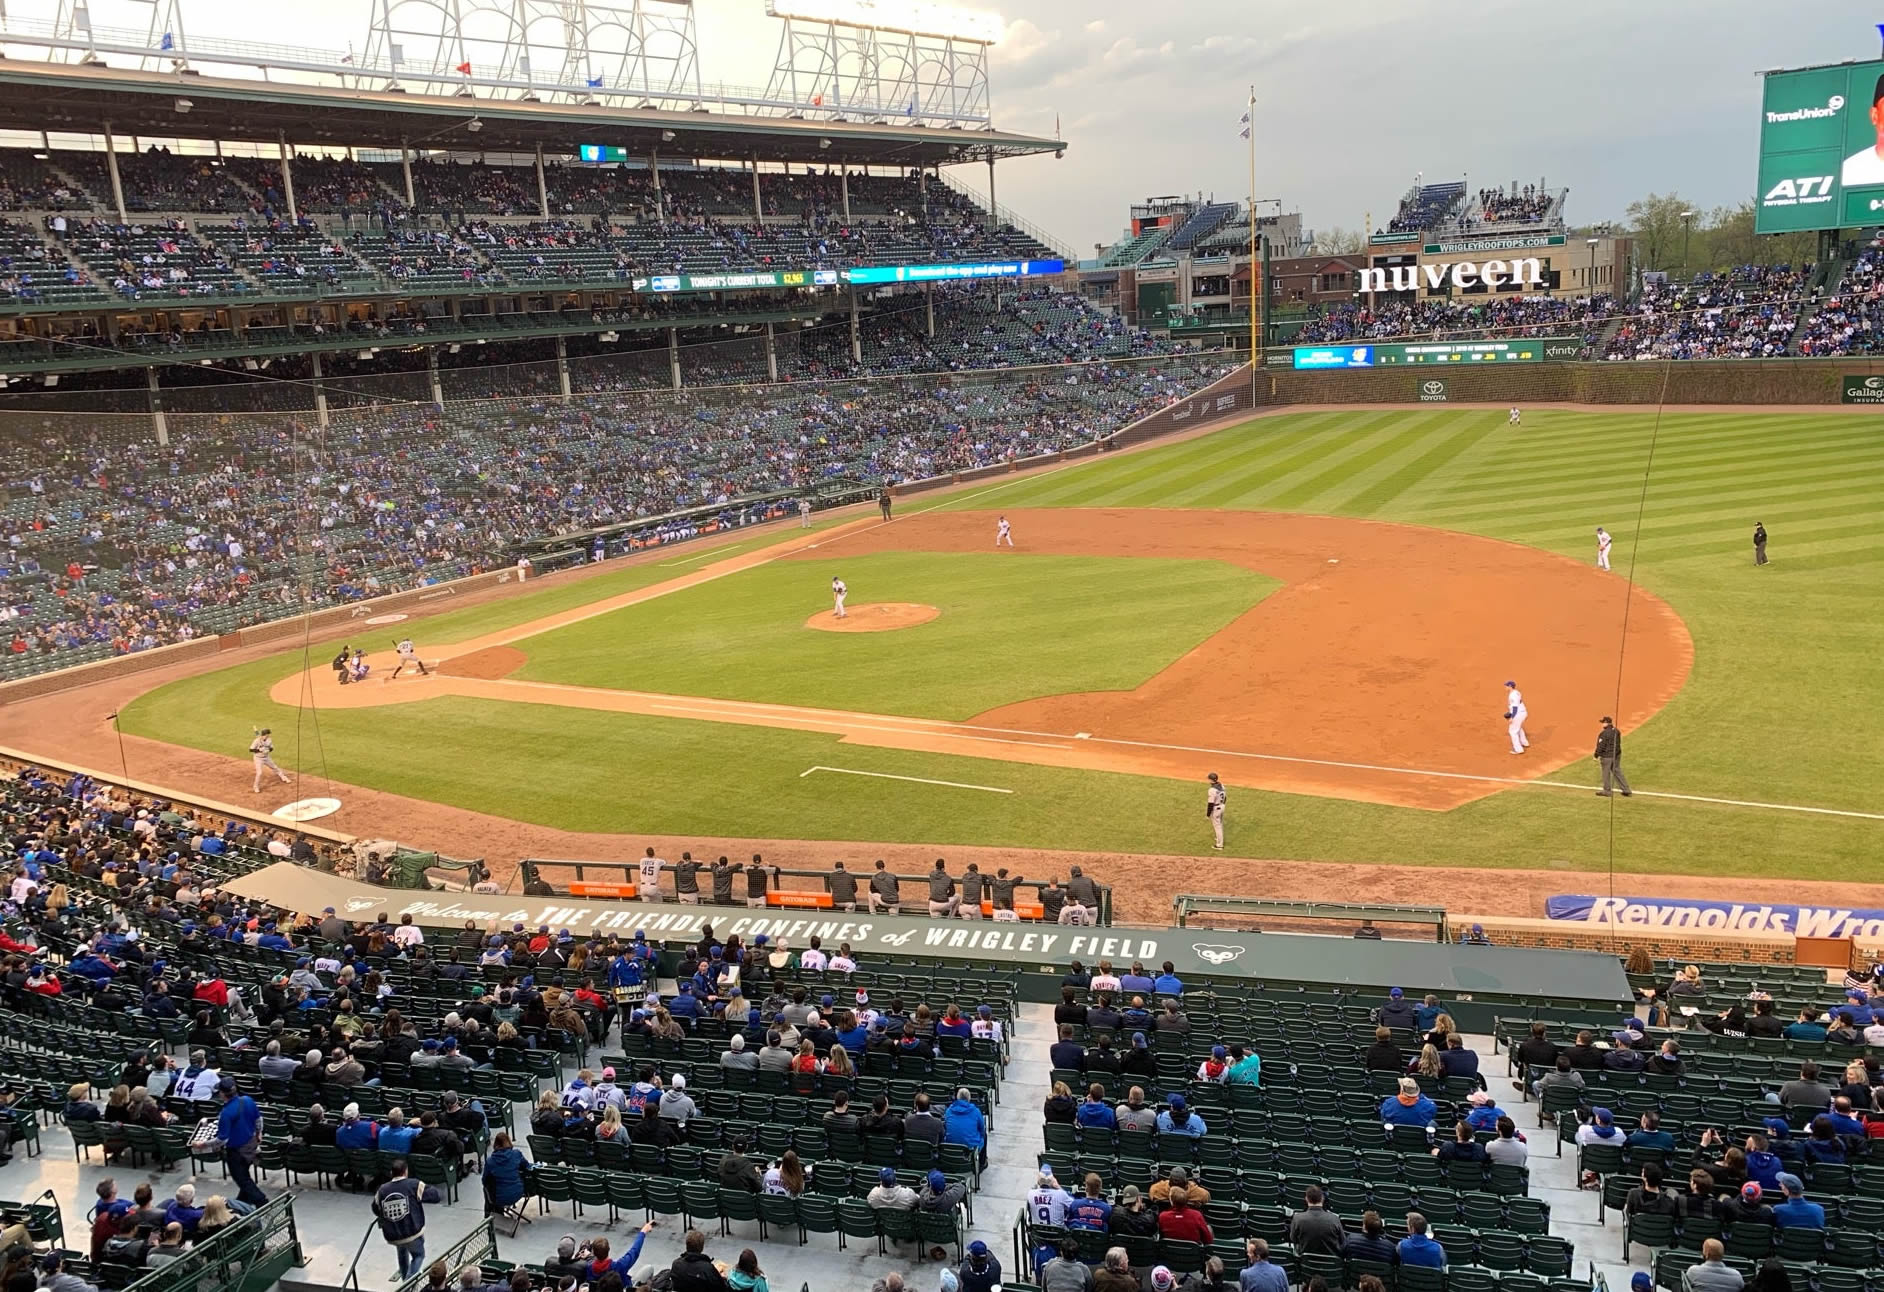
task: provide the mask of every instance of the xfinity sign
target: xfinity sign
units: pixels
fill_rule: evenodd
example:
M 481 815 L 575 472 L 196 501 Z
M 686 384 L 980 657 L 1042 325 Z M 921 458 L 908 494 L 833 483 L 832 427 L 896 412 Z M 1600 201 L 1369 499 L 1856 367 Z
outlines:
M 1490 260 L 1481 265 L 1461 260 L 1448 265 L 1429 263 L 1421 265 L 1363 269 L 1355 295 L 1379 292 L 1416 290 L 1423 282 L 1429 292 L 1436 292 L 1449 281 L 1454 288 L 1462 289 L 1481 283 L 1493 290 L 1509 285 L 1541 286 L 1545 282 L 1540 259 L 1533 257 L 1508 261 Z

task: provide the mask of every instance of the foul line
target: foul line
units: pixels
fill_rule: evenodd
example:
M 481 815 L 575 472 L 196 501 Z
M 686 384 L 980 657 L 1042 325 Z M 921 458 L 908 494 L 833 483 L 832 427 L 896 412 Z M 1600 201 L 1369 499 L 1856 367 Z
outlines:
M 903 781 L 932 785 L 1005 794 L 1015 793 L 1011 789 L 984 786 L 950 781 L 816 765 L 799 774 L 802 779 L 816 772 L 826 772 Z
M 610 695 L 631 695 L 646 701 L 648 711 L 710 721 L 729 721 L 787 729 L 837 730 L 858 735 L 912 736 L 978 743 L 1033 747 L 1075 754 L 1081 745 L 1106 745 L 1430 779 L 1455 780 L 1522 787 L 1528 786 L 1594 792 L 1597 785 L 1535 778 L 1497 776 L 1099 736 L 1087 733 L 1076 735 L 906 717 L 843 712 L 804 706 L 685 697 L 561 683 L 499 680 L 497 686 Z M 1882 813 L 1637 789 L 1632 793 L 1639 797 L 1884 822 Z

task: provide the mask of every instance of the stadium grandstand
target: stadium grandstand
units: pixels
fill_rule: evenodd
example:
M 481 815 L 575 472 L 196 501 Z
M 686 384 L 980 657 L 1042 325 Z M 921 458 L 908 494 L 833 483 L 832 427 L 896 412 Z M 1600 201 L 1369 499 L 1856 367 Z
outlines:
M 1871 857 L 1872 801 L 1731 798 L 1638 730 L 1693 685 L 1681 741 L 1714 752 L 1731 628 L 1828 594 L 1796 552 L 1823 521 L 1826 568 L 1863 590 L 1864 501 L 1828 495 L 1824 467 L 1866 424 L 1823 417 L 1803 450 L 1757 422 L 1661 414 L 1676 376 L 1765 396 L 1732 373 L 1795 372 L 1798 403 L 1884 388 L 1867 364 L 1791 362 L 1884 353 L 1884 238 L 1867 228 L 1794 262 L 1649 271 L 1630 232 L 1572 223 L 1563 185 L 1418 179 L 1338 247 L 1277 198 L 1149 197 L 1089 260 L 995 201 L 997 168 L 1070 145 L 995 127 L 985 85 L 991 17 L 916 5 L 904 32 L 873 1 L 775 0 L 781 62 L 764 89 L 701 81 L 689 0 L 631 0 L 638 76 L 531 72 L 530 42 L 422 59 L 384 5 L 360 54 L 182 40 L 181 0 L 156 0 L 149 31 L 0 19 L 0 1092 L 0 1292 L 1196 1292 L 1884 1292 L 1884 914 L 1828 895 L 1822 938 L 1739 889 L 1766 851 Z M 1319 655 L 1336 656 L 1361 735 L 1257 746 L 1213 723 L 1232 697 L 1291 704 Z M 1722 619 L 1725 514 L 1759 493 L 1782 557 L 1770 604 Z M 1440 749 L 1422 699 L 1416 761 L 1370 705 L 1431 678 L 1441 704 L 1472 688 L 1479 746 Z M 1093 804 L 1151 820 L 1180 798 L 1194 851 L 1066 838 Z M 1687 845 L 1686 905 L 1616 895 Z M 1445 630 L 1520 658 L 1466 669 L 1419 634 Z M 1661 533 L 1706 573 L 1702 595 L 1663 587 Z M 1173 727 L 1143 732 L 1103 705 L 1170 701 Z M 518 1 L 504 12 L 577 22 L 610 8 Z M 1870 693 L 1824 638 L 1796 652 Z M 656 672 L 678 661 L 714 676 L 683 696 Z M 1613 606 L 1634 673 L 1600 653 Z M 1758 661 L 1781 704 L 1790 662 Z M 223 75 L 247 57 L 295 76 Z

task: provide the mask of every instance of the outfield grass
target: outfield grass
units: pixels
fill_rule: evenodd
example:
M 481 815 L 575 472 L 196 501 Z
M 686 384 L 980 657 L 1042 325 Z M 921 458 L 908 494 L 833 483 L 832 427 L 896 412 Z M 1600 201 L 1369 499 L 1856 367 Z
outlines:
M 1630 771 L 1639 788 L 1869 811 L 1884 811 L 1884 675 L 1874 663 L 1884 619 L 1884 435 L 1874 417 L 1681 414 L 1662 418 L 1641 525 L 1636 518 L 1655 415 L 1528 410 L 1523 428 L 1506 428 L 1502 411 L 1408 410 L 1300 414 L 1248 423 L 1193 440 L 1012 481 L 944 506 L 1175 506 L 1272 509 L 1365 516 L 1493 535 L 1589 560 L 1597 523 L 1616 535 L 1615 568 L 1672 602 L 1696 639 L 1695 672 L 1670 707 L 1627 739 Z M 818 734 L 443 698 L 384 710 L 322 714 L 319 750 L 305 733 L 293 760 L 342 780 L 570 829 L 1202 852 L 1194 784 L 849 746 Z M 1232 820 L 1236 851 L 1282 857 L 1593 870 L 1608 866 L 1611 812 L 1573 792 L 1524 788 L 1440 813 L 1240 790 Z M 1620 871 L 1827 876 L 1871 873 L 1884 841 L 1884 823 L 1637 798 L 1615 813 L 1615 863 Z M 293 732 L 296 713 L 266 701 L 266 687 L 292 670 L 299 654 L 171 684 L 126 709 L 125 730 L 238 755 L 253 721 Z M 600 580 L 424 621 L 424 639 L 444 642 L 549 613 L 551 598 L 582 604 L 623 588 Z M 1015 789 L 1009 796 L 800 772 L 818 763 Z M 1749 534 L 1756 518 L 1771 530 L 1773 565 L 1753 569 Z M 647 582 L 678 571 L 642 566 L 605 577 Z M 473 630 L 457 616 L 495 616 Z
M 1222 562 L 981 553 L 886 552 L 845 558 L 844 575 L 853 603 L 900 602 L 934 605 L 942 613 L 928 623 L 892 632 L 834 633 L 805 630 L 803 620 L 830 605 L 824 567 L 800 560 L 772 563 L 516 642 L 530 659 L 515 676 L 533 680 L 958 720 L 1004 705 L 1045 695 L 1132 689 L 1225 627 L 1279 584 L 1273 579 Z

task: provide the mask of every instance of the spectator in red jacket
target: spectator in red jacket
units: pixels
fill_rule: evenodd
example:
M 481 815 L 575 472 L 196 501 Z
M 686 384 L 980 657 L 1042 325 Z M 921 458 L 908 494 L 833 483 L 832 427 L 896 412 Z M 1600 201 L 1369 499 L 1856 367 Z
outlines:
M 1214 1241 L 1214 1235 L 1203 1214 L 1190 1205 L 1188 1189 L 1172 1189 L 1170 1193 L 1170 1206 L 1158 1215 L 1158 1225 L 1161 1237 L 1207 1245 Z

